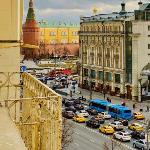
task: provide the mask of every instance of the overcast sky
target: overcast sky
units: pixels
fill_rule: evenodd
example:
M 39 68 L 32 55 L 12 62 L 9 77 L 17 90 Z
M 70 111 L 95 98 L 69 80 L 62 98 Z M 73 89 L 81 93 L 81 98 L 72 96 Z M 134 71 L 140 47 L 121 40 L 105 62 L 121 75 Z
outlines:
M 122 0 L 33 0 L 34 2 L 35 11 L 36 15 L 36 19 L 39 20 L 43 19 L 54 22 L 66 22 L 79 23 L 80 17 L 81 16 L 88 16 L 92 15 L 92 10 L 95 6 L 99 11 L 99 13 L 108 13 L 116 11 L 120 11 L 121 8 L 120 3 L 124 1 Z M 138 8 L 138 4 L 137 4 L 139 0 L 124 0 L 126 3 L 126 10 L 128 11 L 132 11 Z M 28 6 L 28 1 L 30 0 L 24 0 L 25 2 L 25 9 L 24 13 L 25 17 L 26 17 Z M 150 0 L 142 0 L 142 2 L 150 2 Z

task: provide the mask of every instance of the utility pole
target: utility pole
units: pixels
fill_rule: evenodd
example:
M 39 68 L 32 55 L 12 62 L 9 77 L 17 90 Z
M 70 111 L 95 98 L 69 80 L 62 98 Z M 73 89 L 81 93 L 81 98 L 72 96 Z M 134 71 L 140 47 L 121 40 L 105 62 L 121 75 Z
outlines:
M 149 150 L 149 135 L 150 125 L 150 121 L 149 119 L 148 124 L 146 128 L 146 132 L 147 140 L 147 150 Z

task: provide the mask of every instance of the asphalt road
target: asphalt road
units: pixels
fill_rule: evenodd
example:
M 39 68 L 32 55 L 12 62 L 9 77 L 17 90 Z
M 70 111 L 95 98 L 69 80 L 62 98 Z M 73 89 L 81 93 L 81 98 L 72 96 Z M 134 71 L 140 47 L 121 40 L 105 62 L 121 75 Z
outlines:
M 84 123 L 77 123 L 72 121 L 73 125 L 74 132 L 73 137 L 73 141 L 69 146 L 67 149 L 68 150 L 105 150 L 104 146 L 105 144 L 110 148 L 108 149 L 112 149 L 112 143 L 111 139 L 112 135 L 107 135 L 100 133 L 99 133 L 98 129 L 94 129 L 87 127 L 86 127 Z M 132 145 L 132 139 L 131 142 L 121 142 L 115 139 L 113 143 L 115 148 L 114 150 L 133 150 Z
M 86 128 L 84 128 L 86 127 L 80 124 L 74 123 L 73 122 L 74 126 L 73 143 L 69 144 L 71 145 L 66 149 L 69 150 L 104 150 L 103 146 L 102 146 L 106 139 L 102 137 L 101 136 L 97 131 Z

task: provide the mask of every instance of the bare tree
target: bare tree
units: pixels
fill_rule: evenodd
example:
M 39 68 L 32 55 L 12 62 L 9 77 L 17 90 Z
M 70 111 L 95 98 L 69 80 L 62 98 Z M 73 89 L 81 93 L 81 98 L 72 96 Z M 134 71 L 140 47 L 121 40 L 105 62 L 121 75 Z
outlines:
M 110 140 L 105 142 L 104 142 L 103 146 L 104 150 L 121 150 L 119 149 L 124 150 L 127 149 L 121 145 L 121 142 L 117 141 L 114 139 L 110 138 Z
M 73 133 L 73 124 L 70 122 L 65 118 L 63 118 L 62 125 L 62 150 L 66 150 L 70 143 L 72 143 L 73 139 L 72 137 Z

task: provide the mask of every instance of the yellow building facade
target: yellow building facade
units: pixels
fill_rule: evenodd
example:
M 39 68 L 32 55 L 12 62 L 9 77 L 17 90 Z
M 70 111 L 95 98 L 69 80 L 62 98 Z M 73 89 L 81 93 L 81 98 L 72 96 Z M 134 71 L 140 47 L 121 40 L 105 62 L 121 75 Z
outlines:
M 79 38 L 78 33 L 79 29 L 80 29 L 78 25 L 72 24 L 64 24 L 58 23 L 60 24 L 48 23 L 47 21 L 43 21 L 43 20 L 38 23 L 38 24 L 40 28 L 40 42 L 47 44 L 64 44 L 79 43 Z

